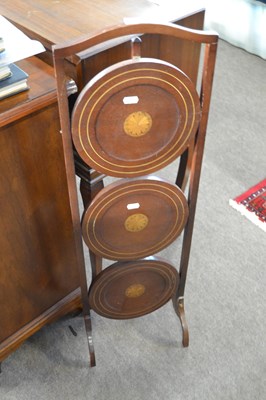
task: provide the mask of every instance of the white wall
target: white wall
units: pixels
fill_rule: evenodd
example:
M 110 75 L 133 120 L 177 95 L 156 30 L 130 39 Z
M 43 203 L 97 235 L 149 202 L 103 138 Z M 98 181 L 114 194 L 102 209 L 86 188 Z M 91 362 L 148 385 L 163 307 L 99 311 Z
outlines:
M 181 14 L 186 9 L 192 9 L 206 8 L 206 19 L 205 28 L 213 29 L 218 32 L 221 38 L 237 46 L 245 49 L 250 52 L 258 55 L 266 59 L 266 5 L 261 2 L 253 0 L 148 0 L 152 3 L 164 6 L 170 12 L 174 10 L 180 10 Z

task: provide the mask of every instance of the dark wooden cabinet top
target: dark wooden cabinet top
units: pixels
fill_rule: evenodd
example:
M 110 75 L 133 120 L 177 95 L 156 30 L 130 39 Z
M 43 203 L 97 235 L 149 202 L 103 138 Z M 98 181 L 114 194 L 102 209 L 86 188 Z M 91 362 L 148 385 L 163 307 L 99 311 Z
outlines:
M 23 27 L 23 31 L 32 36 L 31 34 L 42 42 L 47 49 L 51 49 L 52 44 L 59 43 L 102 29 L 106 26 L 122 23 L 124 18 L 143 18 L 151 20 L 155 20 L 159 18 L 165 21 L 173 21 L 191 14 L 195 12 L 195 7 L 177 2 L 173 2 L 170 7 L 156 4 L 156 1 L 142 0 L 92 0 L 88 1 L 78 0 L 53 2 L 49 0 L 1 0 L 0 9 L 0 14 L 12 21 L 19 27 Z

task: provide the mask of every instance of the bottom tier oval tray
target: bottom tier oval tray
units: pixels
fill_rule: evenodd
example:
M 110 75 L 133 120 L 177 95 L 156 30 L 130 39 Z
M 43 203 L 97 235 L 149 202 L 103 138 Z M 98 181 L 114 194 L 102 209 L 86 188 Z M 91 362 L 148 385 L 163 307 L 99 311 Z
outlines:
M 120 319 L 126 319 L 138 317 L 150 313 L 159 308 L 171 299 L 178 285 L 179 276 L 176 269 L 167 262 L 160 258 L 156 257 L 150 257 L 140 260 L 125 262 L 118 262 L 113 264 L 102 271 L 94 280 L 91 285 L 89 292 L 89 299 L 90 307 L 99 314 L 107 318 Z

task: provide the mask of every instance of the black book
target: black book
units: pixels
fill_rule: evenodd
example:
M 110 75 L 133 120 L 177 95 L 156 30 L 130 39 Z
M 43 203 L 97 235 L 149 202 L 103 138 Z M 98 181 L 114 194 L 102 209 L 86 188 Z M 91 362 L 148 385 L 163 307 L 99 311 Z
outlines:
M 11 72 L 11 76 L 6 79 L 0 81 L 0 99 L 13 95 L 26 90 L 29 89 L 28 82 L 27 84 L 28 74 L 20 68 L 15 64 L 10 64 L 9 67 Z

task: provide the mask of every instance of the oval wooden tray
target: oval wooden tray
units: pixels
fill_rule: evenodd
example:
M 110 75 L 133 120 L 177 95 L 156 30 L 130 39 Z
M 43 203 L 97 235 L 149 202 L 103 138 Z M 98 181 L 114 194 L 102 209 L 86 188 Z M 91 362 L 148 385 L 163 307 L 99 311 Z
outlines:
M 94 280 L 89 291 L 89 299 L 90 307 L 99 314 L 107 318 L 122 319 L 126 319 L 138 317 L 149 313 L 157 309 L 162 306 L 171 299 L 177 287 L 179 278 L 177 271 L 174 267 L 162 259 L 154 257 L 151 257 L 146 259 L 128 262 L 118 262 L 103 270 Z
M 72 133 L 75 146 L 79 154 L 88 165 L 107 175 L 119 177 L 131 177 L 149 174 L 167 165 L 179 156 L 193 139 L 196 132 L 200 116 L 200 107 L 198 95 L 190 79 L 177 68 L 165 62 L 152 59 L 142 59 L 138 60 L 128 60 L 108 68 L 87 84 L 80 94 L 74 108 L 72 120 Z
M 172 243 L 181 232 L 186 224 L 188 213 L 187 201 L 183 193 L 177 186 L 156 177 L 148 177 L 146 178 L 122 179 L 104 188 L 94 199 L 84 214 L 82 222 L 82 230 L 84 241 L 93 252 L 105 258 L 115 260 L 131 260 L 155 254 Z

